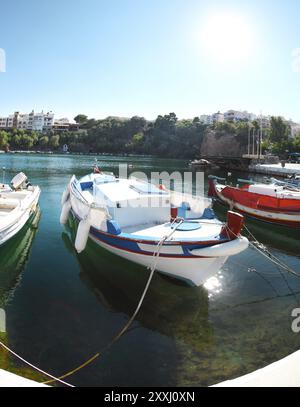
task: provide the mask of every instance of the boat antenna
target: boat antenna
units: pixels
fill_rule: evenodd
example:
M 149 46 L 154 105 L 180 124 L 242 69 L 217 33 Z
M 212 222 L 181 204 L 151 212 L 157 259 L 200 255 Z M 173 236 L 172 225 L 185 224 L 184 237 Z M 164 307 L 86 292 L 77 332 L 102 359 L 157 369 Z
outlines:
M 3 185 L 5 182 L 5 173 L 6 167 L 2 167 L 3 173 Z

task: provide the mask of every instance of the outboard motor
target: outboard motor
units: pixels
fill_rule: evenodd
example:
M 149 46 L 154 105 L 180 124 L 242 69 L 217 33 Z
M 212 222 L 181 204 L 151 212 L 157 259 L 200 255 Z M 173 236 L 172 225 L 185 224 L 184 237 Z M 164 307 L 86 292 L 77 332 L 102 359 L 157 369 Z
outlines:
M 11 186 L 13 190 L 17 190 L 25 188 L 27 188 L 27 177 L 23 172 L 19 172 L 11 181 Z

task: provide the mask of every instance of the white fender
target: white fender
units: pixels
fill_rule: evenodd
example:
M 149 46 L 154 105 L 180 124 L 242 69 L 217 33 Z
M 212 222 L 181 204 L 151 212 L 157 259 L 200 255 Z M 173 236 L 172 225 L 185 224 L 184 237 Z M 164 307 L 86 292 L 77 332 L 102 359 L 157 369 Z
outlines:
M 71 204 L 70 199 L 63 204 L 63 206 L 61 212 L 60 219 L 60 223 L 63 225 L 65 225 L 67 222 L 71 208 Z
M 90 228 L 90 220 L 88 215 L 86 218 L 81 220 L 79 223 L 76 236 L 75 244 L 75 248 L 78 253 L 80 253 L 85 249 L 88 239 Z
M 62 207 L 69 198 L 70 194 L 70 186 L 68 183 L 68 185 L 64 191 L 61 198 L 61 205 Z
M 222 243 L 212 246 L 201 249 L 202 248 L 190 250 L 191 255 L 210 257 L 226 257 L 237 254 L 241 252 L 247 248 L 249 244 L 248 238 L 242 236 L 226 243 Z

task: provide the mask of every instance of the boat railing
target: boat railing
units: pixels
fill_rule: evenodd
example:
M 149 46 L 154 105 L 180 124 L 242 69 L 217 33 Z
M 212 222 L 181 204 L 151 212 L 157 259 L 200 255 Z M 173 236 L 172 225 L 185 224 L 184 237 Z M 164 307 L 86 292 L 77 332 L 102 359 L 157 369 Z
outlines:
M 247 184 L 252 184 L 250 185 L 255 184 L 257 183 L 257 182 L 253 180 L 248 180 L 239 178 L 238 180 L 237 178 L 237 182 L 245 183 Z
M 210 175 L 209 174 L 208 179 L 212 179 L 220 181 L 226 181 L 226 178 L 219 177 L 214 175 Z
M 280 186 L 291 188 L 298 191 L 300 190 L 300 185 L 297 181 L 297 183 L 294 183 L 291 179 L 291 181 L 284 180 L 282 181 L 275 178 L 271 178 L 271 181 L 277 185 Z
M 79 182 L 76 178 L 75 176 L 73 177 L 70 183 L 70 185 L 71 191 L 76 198 L 77 199 L 83 204 L 91 209 L 96 209 L 104 211 L 106 211 L 107 215 L 109 215 L 109 213 L 106 205 L 105 204 L 101 205 L 94 202 L 89 202 L 82 194 L 79 190 L 78 187 Z

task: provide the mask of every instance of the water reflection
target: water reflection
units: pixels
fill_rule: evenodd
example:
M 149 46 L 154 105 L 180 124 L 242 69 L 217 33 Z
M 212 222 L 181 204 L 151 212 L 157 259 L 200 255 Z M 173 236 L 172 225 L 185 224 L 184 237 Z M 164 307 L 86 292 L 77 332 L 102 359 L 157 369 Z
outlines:
M 186 343 L 191 348 L 197 351 L 203 351 L 209 348 L 214 342 L 214 333 L 208 317 L 209 301 L 207 288 L 202 287 L 194 288 L 188 287 L 180 282 L 161 275 L 157 273 L 152 280 L 151 285 L 136 319 L 142 326 L 173 338 L 177 341 Z M 113 312 L 124 313 L 130 318 L 134 312 L 147 281 L 149 274 L 145 268 L 118 257 L 101 248 L 93 242 L 89 241 L 86 250 L 78 256 L 75 252 L 72 243 L 75 237 L 76 224 L 70 219 L 68 227 L 68 233 L 64 232 L 62 238 L 68 250 L 76 256 L 80 265 L 80 277 L 83 282 L 94 294 L 100 303 Z
M 260 243 L 261 242 L 269 247 L 284 251 L 287 253 L 292 253 L 300 256 L 300 230 L 272 224 L 253 219 L 253 218 L 246 216 L 245 219 L 245 223 L 247 227 Z M 219 203 L 215 203 L 214 208 L 215 212 L 220 219 L 225 220 L 228 208 L 223 205 Z
M 14 292 L 20 281 L 22 272 L 30 254 L 31 246 L 35 236 L 40 218 L 41 212 L 38 206 L 36 211 L 32 218 L 27 223 L 17 235 L 0 248 L 0 308 L 4 308 L 13 296 Z
M 0 249 L 0 341 L 8 345 L 9 332 L 7 332 L 6 321 L 7 320 L 6 309 L 13 300 L 15 292 L 21 281 L 22 275 L 30 255 L 32 244 L 36 234 L 41 214 L 40 208 L 38 206 L 35 212 L 18 234 L 6 243 Z M 5 350 L 0 348 L 0 368 L 11 372 L 23 377 L 31 379 L 39 382 L 45 380 L 45 377 L 15 359 Z
M 300 348 L 300 336 L 291 331 L 291 310 L 298 305 L 299 296 L 300 286 L 300 278 L 285 273 L 281 275 L 276 266 L 250 248 L 237 256 L 230 257 L 220 273 L 203 288 L 190 288 L 156 274 L 141 310 L 130 331 L 114 347 L 95 363 L 70 378 L 71 382 L 77 385 L 114 386 L 139 385 L 143 386 L 210 385 L 260 368 Z M 0 165 L 7 167 L 6 180 L 22 169 L 26 172 L 34 184 L 40 185 L 43 191 L 40 202 L 44 215 L 30 255 L 30 247 L 26 249 L 27 235 L 36 232 L 25 229 L 16 238 L 19 243 L 7 250 L 0 249 L 0 275 L 4 265 L 12 263 L 6 270 L 10 277 L 0 307 L 6 304 L 9 345 L 27 359 L 45 369 L 58 375 L 74 368 L 107 344 L 124 325 L 135 309 L 148 277 L 146 269 L 128 262 L 90 243 L 86 252 L 79 256 L 74 253 L 69 233 L 63 233 L 59 221 L 61 194 L 72 174 L 85 175 L 93 166 L 93 156 L 18 156 L 0 155 Z M 247 224 L 251 231 L 281 259 L 300 274 L 299 231 L 294 238 L 289 229 L 287 233 L 266 224 L 249 220 Z M 131 162 L 135 167 L 129 171 L 185 171 L 185 162 L 144 158 L 98 157 L 100 168 L 117 173 L 119 162 Z M 22 284 L 18 285 L 21 273 L 26 269 Z M 227 175 L 221 170 L 213 173 L 220 176 Z M 246 173 L 235 176 L 245 178 Z M 24 255 L 19 255 L 25 245 Z M 0 281 L 0 287 L 6 285 Z

